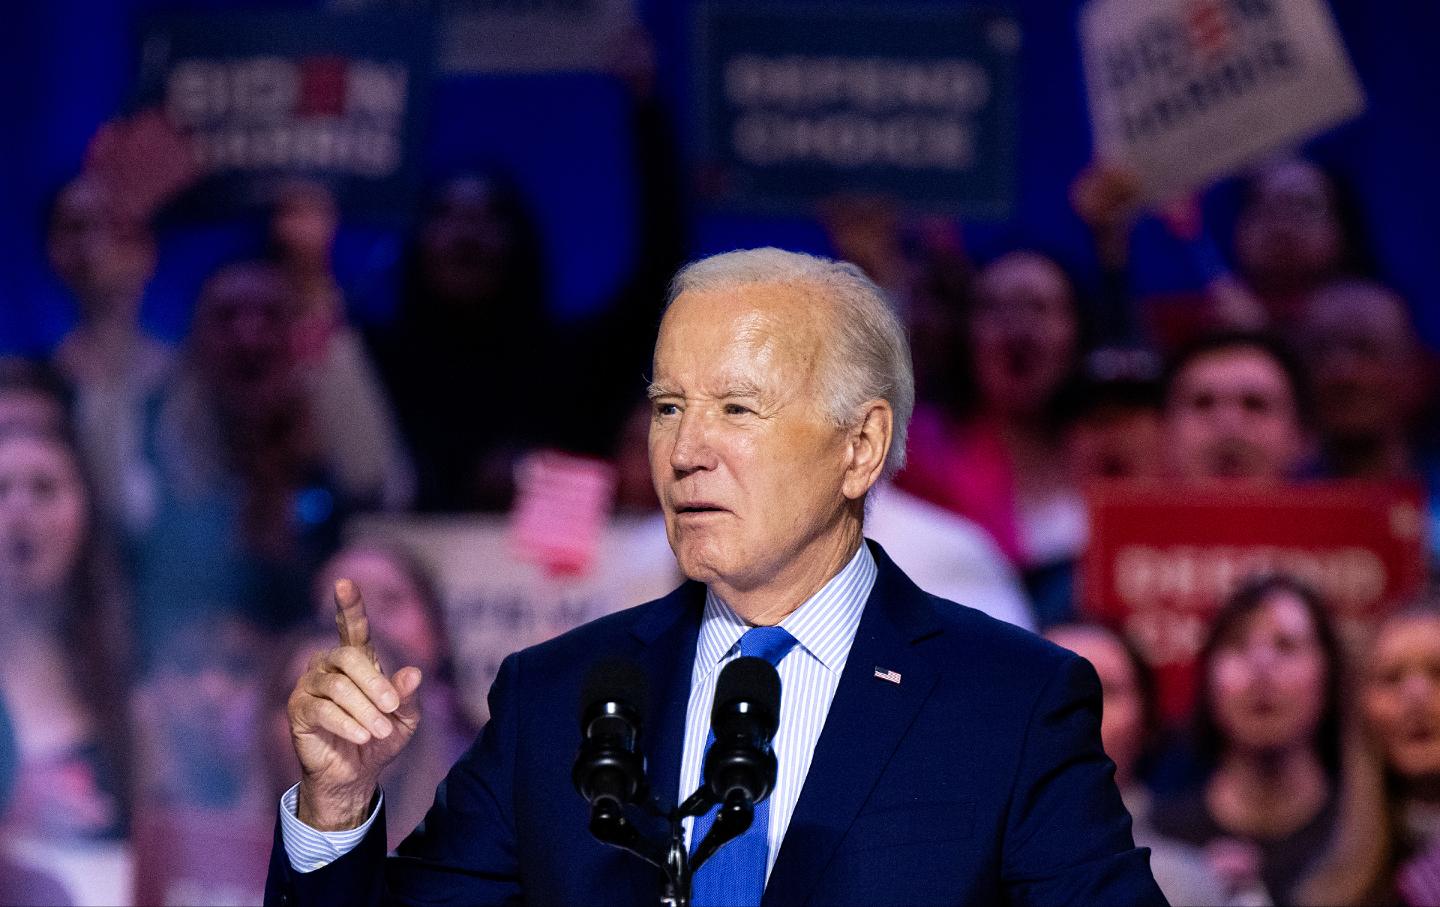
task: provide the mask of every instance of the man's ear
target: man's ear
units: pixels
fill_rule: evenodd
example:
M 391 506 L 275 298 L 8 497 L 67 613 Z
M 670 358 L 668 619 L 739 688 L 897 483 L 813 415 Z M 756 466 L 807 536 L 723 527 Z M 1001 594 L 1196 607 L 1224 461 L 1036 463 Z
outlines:
M 861 499 L 879 479 L 882 473 L 893 436 L 893 409 L 886 400 L 871 400 L 862 405 L 859 419 L 848 431 L 849 457 L 842 483 L 842 492 L 851 500 Z

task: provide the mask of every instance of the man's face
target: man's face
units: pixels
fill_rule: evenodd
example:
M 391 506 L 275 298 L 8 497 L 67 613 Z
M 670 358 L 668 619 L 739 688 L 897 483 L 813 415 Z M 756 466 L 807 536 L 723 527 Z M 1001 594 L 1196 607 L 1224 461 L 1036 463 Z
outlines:
M 1261 350 L 1242 347 L 1218 350 L 1196 358 L 1177 375 L 1166 409 L 1165 434 L 1173 474 L 1186 480 L 1246 479 L 1273 482 L 1288 478 L 1297 471 L 1305 451 L 1305 439 L 1290 384 L 1282 367 Z
M 649 438 L 652 478 L 665 515 L 668 538 L 684 573 L 691 579 L 748 592 L 825 555 L 842 530 L 848 498 L 843 484 L 850 454 L 845 432 L 825 413 L 818 392 L 828 315 L 795 288 L 759 285 L 718 292 L 684 293 L 670 306 L 662 322 L 654 360 L 653 409 Z M 765 615 L 743 615 L 753 622 Z
M 982 397 L 990 409 L 1001 413 L 1030 415 L 1045 409 L 1063 382 L 1075 358 L 1078 332 L 1071 287 L 1063 272 L 1051 261 L 1033 252 L 1015 252 L 993 263 L 977 278 L 975 306 L 971 321 L 976 375 Z
M 1370 440 L 1405 431 L 1422 385 L 1417 346 L 1403 300 L 1381 288 L 1358 284 L 1331 288 L 1312 297 L 1300 325 L 1300 334 L 1313 377 L 1321 426 L 1328 435 L 1343 440 Z
M 1163 472 L 1163 445 L 1159 412 L 1151 407 L 1114 405 L 1103 408 L 1072 425 L 1067 432 L 1066 443 L 1072 474 L 1081 483 L 1099 479 L 1141 478 L 1150 479 L 1159 477 Z
M 146 225 L 119 216 L 102 190 L 90 182 L 78 179 L 64 189 L 58 199 L 49 224 L 48 251 L 50 262 L 58 277 L 76 296 L 86 318 L 99 319 L 115 316 L 135 318 L 139 295 L 153 274 L 155 255 L 153 240 Z M 114 306 L 128 306 L 127 311 L 115 312 Z
M 298 307 L 291 291 L 277 273 L 243 265 L 225 270 L 208 281 L 198 304 L 191 341 L 198 361 L 214 387 L 228 403 L 248 411 L 273 407 L 288 399 L 293 390 L 296 359 L 293 338 Z

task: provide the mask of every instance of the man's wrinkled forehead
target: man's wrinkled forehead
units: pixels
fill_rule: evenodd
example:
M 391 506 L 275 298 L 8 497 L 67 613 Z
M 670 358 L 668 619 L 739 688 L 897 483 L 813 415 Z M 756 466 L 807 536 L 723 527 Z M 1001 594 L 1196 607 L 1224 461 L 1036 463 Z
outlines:
M 656 378 L 660 378 L 667 369 L 699 361 L 712 365 L 715 377 L 739 383 L 754 379 L 755 370 L 782 369 L 797 377 L 810 375 L 821 353 L 828 322 L 826 306 L 801 287 L 784 284 L 750 284 L 719 290 L 687 291 L 672 302 L 663 317 L 655 353 Z

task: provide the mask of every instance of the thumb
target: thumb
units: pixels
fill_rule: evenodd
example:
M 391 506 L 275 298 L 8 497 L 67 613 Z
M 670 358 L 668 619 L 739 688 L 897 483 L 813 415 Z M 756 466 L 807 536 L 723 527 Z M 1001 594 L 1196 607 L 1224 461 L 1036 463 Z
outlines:
M 408 666 L 397 670 L 390 678 L 401 700 L 393 715 L 404 723 L 413 727 L 419 717 L 420 706 L 418 692 L 422 679 L 422 672 L 418 667 Z

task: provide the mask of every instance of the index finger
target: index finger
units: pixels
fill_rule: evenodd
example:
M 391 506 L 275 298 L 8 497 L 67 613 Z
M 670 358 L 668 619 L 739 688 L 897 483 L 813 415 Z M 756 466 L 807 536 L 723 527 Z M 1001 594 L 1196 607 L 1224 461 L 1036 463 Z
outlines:
M 368 617 L 357 585 L 349 579 L 341 578 L 335 584 L 334 594 L 336 605 L 336 624 L 341 645 L 368 649 L 369 643 Z

